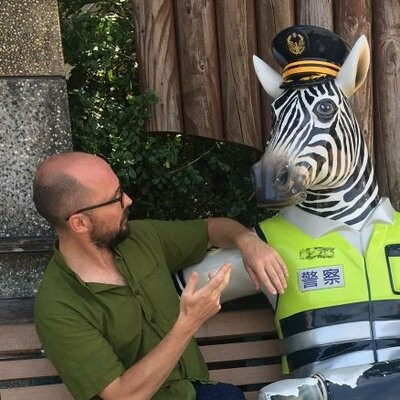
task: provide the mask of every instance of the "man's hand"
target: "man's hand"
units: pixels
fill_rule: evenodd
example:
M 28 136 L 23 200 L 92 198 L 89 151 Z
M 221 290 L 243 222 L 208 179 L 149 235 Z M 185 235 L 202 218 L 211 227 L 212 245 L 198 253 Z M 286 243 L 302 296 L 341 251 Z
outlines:
M 213 246 L 223 248 L 232 248 L 236 247 L 240 250 L 245 267 L 257 290 L 263 285 L 273 295 L 279 293 L 283 293 L 286 286 L 286 279 L 288 276 L 288 271 L 283 261 L 277 252 L 259 238 L 257 234 L 236 221 L 228 218 L 209 218 L 207 226 L 209 239 L 209 243 Z
M 223 291 L 229 283 L 231 268 L 232 268 L 230 264 L 224 264 L 209 280 L 205 286 L 197 290 L 196 287 L 199 277 L 197 273 L 193 272 L 188 281 L 185 288 L 182 293 L 180 304 L 180 314 L 178 320 L 185 321 L 188 327 L 193 328 L 196 332 L 204 322 L 219 311 L 221 307 L 220 298 Z
M 181 296 L 179 317 L 169 332 L 151 351 L 135 363 L 120 376 L 115 379 L 98 395 L 104 400 L 151 399 L 160 388 L 167 378 L 182 355 L 193 336 L 204 322 L 220 310 L 220 295 L 229 282 L 231 268 L 230 264 L 224 264 L 205 286 L 196 291 L 196 286 L 198 279 L 198 274 L 194 272 L 191 276 Z
M 236 243 L 242 255 L 244 265 L 257 290 L 264 285 L 268 292 L 274 295 L 278 293 L 282 294 L 287 286 L 286 282 L 288 275 L 288 271 L 283 261 L 277 252 L 270 246 L 260 239 L 256 233 L 251 231 L 246 231 L 240 233 L 236 239 Z

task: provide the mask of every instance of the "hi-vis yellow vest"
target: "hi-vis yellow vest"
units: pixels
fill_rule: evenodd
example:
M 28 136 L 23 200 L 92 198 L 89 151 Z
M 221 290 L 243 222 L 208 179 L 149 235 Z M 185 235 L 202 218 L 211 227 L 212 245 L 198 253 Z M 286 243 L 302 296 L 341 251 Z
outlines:
M 336 231 L 314 239 L 279 215 L 260 223 L 259 227 L 267 240 L 280 254 L 289 269 L 288 287 L 283 295 L 279 296 L 275 311 L 275 320 L 279 336 L 283 339 L 285 354 L 283 358 L 283 371 L 298 376 L 306 376 L 321 370 L 362 364 L 400 358 L 400 213 L 396 212 L 393 224 L 376 224 L 365 257 L 361 254 Z

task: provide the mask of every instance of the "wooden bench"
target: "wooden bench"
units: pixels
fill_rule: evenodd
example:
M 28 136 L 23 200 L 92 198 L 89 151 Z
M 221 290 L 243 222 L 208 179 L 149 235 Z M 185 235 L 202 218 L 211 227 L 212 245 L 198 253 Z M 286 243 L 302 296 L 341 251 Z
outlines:
M 266 384 L 281 378 L 280 348 L 273 322 L 272 311 L 266 307 L 262 309 L 239 309 L 223 310 L 207 322 L 200 330 L 196 336 L 202 352 L 209 367 L 212 379 L 233 383 L 237 385 L 245 391 L 247 400 L 255 400 L 259 389 Z M 41 351 L 41 346 L 32 321 L 25 323 L 0 325 L 0 400 L 74 400 L 61 381 L 56 371 L 50 362 Z

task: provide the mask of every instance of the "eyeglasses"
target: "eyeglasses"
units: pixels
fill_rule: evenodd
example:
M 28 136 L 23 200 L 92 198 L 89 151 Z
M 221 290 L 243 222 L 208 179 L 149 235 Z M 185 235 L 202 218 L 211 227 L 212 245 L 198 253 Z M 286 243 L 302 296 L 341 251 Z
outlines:
M 86 207 L 79 209 L 72 213 L 67 217 L 66 216 L 65 221 L 68 221 L 71 216 L 82 212 L 91 210 L 102 207 L 119 202 L 120 202 L 121 208 L 123 208 L 123 198 L 124 192 L 123 190 L 120 186 L 117 191 L 118 191 L 118 196 L 115 198 L 106 202 L 105 202 L 91 206 Z

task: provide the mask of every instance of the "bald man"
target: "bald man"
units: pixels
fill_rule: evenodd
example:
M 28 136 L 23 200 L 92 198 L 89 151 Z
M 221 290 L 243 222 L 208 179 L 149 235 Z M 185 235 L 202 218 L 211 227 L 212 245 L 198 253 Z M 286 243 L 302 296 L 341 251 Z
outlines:
M 179 299 L 170 276 L 178 270 L 199 262 L 204 256 L 208 246 L 239 249 L 257 284 L 266 280 L 281 292 L 285 286 L 285 266 L 277 253 L 241 224 L 226 218 L 186 221 L 128 220 L 128 212 L 133 200 L 124 192 L 116 175 L 103 159 L 86 153 L 71 152 L 50 157 L 39 166 L 34 179 L 33 196 L 37 210 L 56 230 L 58 238 L 54 254 L 47 268 L 35 301 L 35 320 L 38 333 L 47 354 L 74 397 L 79 400 L 106 399 L 207 400 L 211 399 L 228 400 L 244 399 L 242 392 L 232 385 L 210 382 L 206 366 L 193 337 L 200 326 L 220 309 L 220 295 L 229 282 L 231 266 L 225 263 L 203 288 L 196 288 L 198 275 L 194 272 Z

